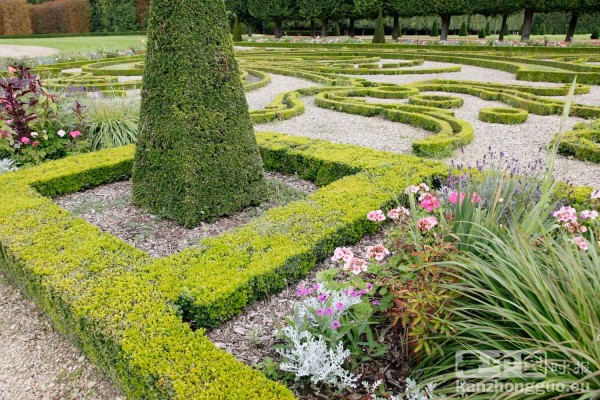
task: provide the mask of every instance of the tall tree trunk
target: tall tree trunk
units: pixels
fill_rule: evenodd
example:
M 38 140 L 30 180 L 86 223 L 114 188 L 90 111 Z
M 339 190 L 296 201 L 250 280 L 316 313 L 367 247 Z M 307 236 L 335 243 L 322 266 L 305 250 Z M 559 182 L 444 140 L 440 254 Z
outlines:
M 349 21 L 349 28 L 348 33 L 349 31 L 349 36 L 353 38 L 355 35 L 355 20 L 352 18 L 350 18 Z
M 530 38 L 532 27 L 534 14 L 534 10 L 532 9 L 525 9 L 524 20 L 522 25 L 521 34 L 521 41 L 528 41 Z
M 392 38 L 394 41 L 398 41 L 399 35 L 399 16 L 396 14 L 394 14 L 393 17 L 393 21 Z
M 579 16 L 579 10 L 573 10 L 572 13 L 567 32 L 565 40 L 567 42 L 572 42 Z
M 323 20 L 322 18 L 322 23 L 321 36 L 322 38 L 326 38 L 328 33 L 329 23 L 329 22 L 328 18 L 324 18 Z
M 311 19 L 310 23 L 311 33 L 311 37 L 314 38 L 316 37 L 316 24 L 314 19 Z
M 441 31 L 440 40 L 445 41 L 448 39 L 448 35 L 451 18 L 451 16 L 449 15 L 442 15 L 441 18 L 442 21 L 441 26 Z
M 246 22 L 247 28 L 247 35 L 248 37 L 252 37 L 253 31 L 253 24 L 251 20 L 249 20 Z
M 274 35 L 275 33 L 275 38 L 281 38 L 282 36 L 282 20 L 276 20 L 275 23 L 275 28 Z
M 507 23 L 508 15 L 509 14 L 504 14 L 502 17 L 502 22 L 499 35 L 499 41 L 502 42 L 504 41 L 505 32 Z

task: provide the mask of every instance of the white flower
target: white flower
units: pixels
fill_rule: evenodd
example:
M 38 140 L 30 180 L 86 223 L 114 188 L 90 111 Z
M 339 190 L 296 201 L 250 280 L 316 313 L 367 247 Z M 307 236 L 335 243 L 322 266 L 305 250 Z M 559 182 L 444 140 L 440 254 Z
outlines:
M 595 190 L 591 195 L 591 199 L 600 199 L 600 190 Z
M 67 134 L 66 133 L 65 131 L 61 129 L 61 131 L 60 129 L 57 133 L 58 136 L 62 138 L 63 137 Z
M 36 132 L 31 132 L 31 137 L 36 138 L 38 137 L 38 133 Z

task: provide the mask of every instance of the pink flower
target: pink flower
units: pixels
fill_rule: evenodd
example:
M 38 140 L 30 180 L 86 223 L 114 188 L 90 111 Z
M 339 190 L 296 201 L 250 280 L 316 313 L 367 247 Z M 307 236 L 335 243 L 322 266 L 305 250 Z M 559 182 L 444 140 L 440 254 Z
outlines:
M 383 244 L 377 244 L 377 245 L 369 247 L 367 251 L 367 258 L 374 258 L 378 261 L 382 261 L 386 256 L 390 254 L 389 249 L 385 248 Z
M 367 219 L 371 221 L 378 222 L 384 221 L 386 218 L 382 210 L 373 210 L 375 211 L 370 211 L 367 215 Z
M 325 293 L 323 293 L 321 294 L 316 298 L 322 303 L 325 302 L 329 296 L 329 295 Z
M 365 260 L 355 257 L 354 258 L 345 264 L 343 268 L 346 271 L 351 271 L 356 275 L 361 274 L 359 273 L 363 272 L 367 271 L 367 264 Z
M 405 189 L 405 194 L 413 193 L 414 194 L 418 193 L 421 191 L 425 192 L 429 192 L 430 189 L 429 186 L 424 183 L 422 183 L 417 186 L 412 185 Z
M 78 130 L 73 130 L 75 131 L 72 131 L 68 134 L 74 139 L 78 137 L 82 135 L 81 134 Z
M 592 198 L 590 199 L 600 199 L 600 190 L 596 190 L 594 191 L 593 191 L 590 197 Z
M 593 220 L 597 219 L 599 214 L 597 211 L 593 210 L 585 210 L 581 212 L 581 219 L 584 220 Z
M 354 256 L 354 255 L 351 249 L 347 247 L 339 247 L 335 249 L 334 254 L 331 259 L 331 260 L 335 262 L 336 261 L 342 260 L 345 262 L 349 262 Z
M 339 329 L 341 326 L 340 322 L 337 320 L 333 320 L 331 324 L 331 328 L 335 330 Z
M 421 231 L 429 231 L 439 224 L 437 218 L 433 217 L 427 217 L 420 219 L 417 223 L 418 229 Z
M 21 140 L 22 143 L 26 145 L 30 143 L 31 142 L 29 138 L 25 137 L 24 136 Z
M 584 251 L 588 250 L 588 246 L 587 243 L 583 237 L 576 237 L 572 239 L 571 242 L 575 244 L 579 247 L 580 250 Z
M 306 288 L 303 286 L 299 286 L 301 287 L 298 287 L 296 294 L 301 297 L 302 296 L 308 295 L 312 293 L 312 289 L 310 288 Z
M 561 222 L 563 223 L 567 223 L 576 222 L 577 220 L 577 211 L 572 207 L 568 206 L 564 206 L 559 209 L 559 210 L 552 212 L 552 215 L 556 218 Z
M 324 316 L 325 312 L 323 309 L 318 309 L 317 311 L 317 315 L 320 316 Z
M 343 310 L 344 308 L 344 304 L 340 302 L 336 303 L 336 308 L 339 310 Z
M 0 130 L 0 137 L 3 139 L 7 138 L 9 135 L 10 134 L 6 131 L 2 130 L 1 132 Z
M 433 195 L 429 193 L 424 193 L 420 198 L 420 204 L 426 211 L 431 212 L 435 209 L 440 207 L 440 204 L 438 199 Z
M 325 311 L 325 315 L 330 316 L 333 314 L 333 310 L 331 308 L 327 308 Z
M 380 301 L 379 300 L 376 300 L 372 301 L 372 304 L 375 305 L 379 305 L 380 303 Z
M 404 216 L 410 217 L 411 213 L 407 208 L 403 207 L 399 207 L 391 210 L 388 213 L 388 217 L 393 220 L 398 219 Z

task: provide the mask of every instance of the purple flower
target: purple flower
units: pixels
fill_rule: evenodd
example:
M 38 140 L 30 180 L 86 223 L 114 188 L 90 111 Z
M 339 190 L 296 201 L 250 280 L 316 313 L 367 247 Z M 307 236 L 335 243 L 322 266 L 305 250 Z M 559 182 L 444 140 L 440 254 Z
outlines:
M 373 284 L 369 282 L 369 283 L 366 284 L 367 290 L 371 290 L 373 286 Z
M 318 300 L 322 303 L 326 301 L 329 296 L 327 293 L 323 293 L 318 296 Z
M 339 310 L 343 310 L 344 308 L 344 304 L 340 302 L 339 301 L 336 305 L 336 308 Z
M 312 288 L 315 290 L 319 290 L 320 286 L 318 283 L 316 283 L 312 285 Z
M 376 300 L 372 301 L 372 304 L 375 305 L 379 305 L 380 303 L 380 301 L 379 300 Z
M 325 311 L 325 314 L 329 316 L 331 316 L 333 314 L 333 310 L 331 308 L 327 308 Z
M 339 321 L 338 320 L 334 320 L 331 324 L 331 328 L 335 330 L 339 329 L 341 325 Z
M 326 312 L 322 309 L 318 309 L 320 310 L 317 310 L 317 315 L 319 316 L 323 316 L 325 313 Z

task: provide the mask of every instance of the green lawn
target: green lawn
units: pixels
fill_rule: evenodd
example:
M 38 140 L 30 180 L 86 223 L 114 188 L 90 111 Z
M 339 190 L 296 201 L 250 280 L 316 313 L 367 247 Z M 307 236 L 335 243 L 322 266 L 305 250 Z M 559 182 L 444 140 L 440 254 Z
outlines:
M 145 36 L 104 36 L 88 37 L 84 36 L 82 37 L 46 38 L 8 39 L 0 39 L 0 44 L 25 45 L 39 46 L 56 48 L 65 53 L 89 53 L 100 49 L 109 50 L 114 50 L 127 49 L 131 47 L 141 48 L 145 45 Z

